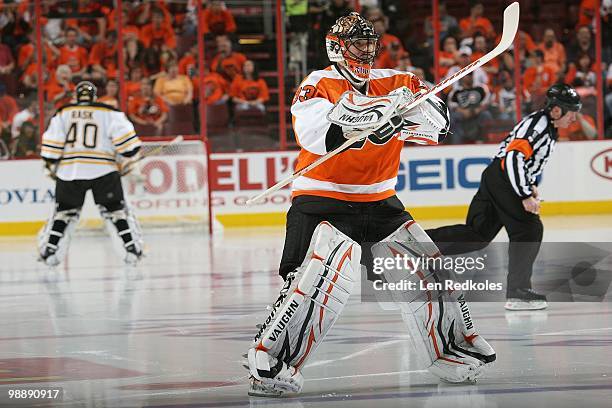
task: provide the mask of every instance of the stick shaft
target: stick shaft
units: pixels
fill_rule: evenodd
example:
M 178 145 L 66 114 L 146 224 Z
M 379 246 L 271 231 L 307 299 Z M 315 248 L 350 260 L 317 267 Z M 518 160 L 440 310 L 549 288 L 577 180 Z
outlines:
M 139 162 L 148 157 L 153 156 L 159 153 L 165 149 L 184 140 L 182 136 L 178 136 L 172 140 L 161 145 L 153 149 L 148 152 L 144 153 L 134 161 L 128 163 L 127 167 L 120 170 L 121 176 L 127 175 L 132 169 L 135 164 Z

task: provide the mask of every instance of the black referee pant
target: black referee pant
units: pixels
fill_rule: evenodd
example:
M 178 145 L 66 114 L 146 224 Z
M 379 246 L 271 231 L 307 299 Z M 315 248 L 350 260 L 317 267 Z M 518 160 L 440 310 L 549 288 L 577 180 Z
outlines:
M 362 264 L 367 264 L 371 254 L 368 247 L 363 244 L 379 242 L 391 234 L 406 222 L 413 219 L 399 199 L 395 196 L 383 200 L 372 202 L 352 202 L 323 197 L 305 195 L 294 198 L 287 214 L 286 233 L 285 242 L 279 272 L 284 280 L 287 274 L 300 266 L 305 258 L 314 230 L 320 222 L 327 221 L 362 246 Z
M 507 287 L 507 295 L 518 288 L 531 288 L 531 278 L 533 270 L 533 264 L 538 253 L 543 235 L 543 225 L 538 215 L 526 211 L 522 204 L 522 199 L 514 192 L 507 176 L 501 167 L 501 161 L 495 158 L 482 174 L 480 186 L 469 207 L 466 223 L 426 230 L 427 233 L 445 255 L 454 255 L 478 250 L 487 246 L 504 226 L 510 239 Z

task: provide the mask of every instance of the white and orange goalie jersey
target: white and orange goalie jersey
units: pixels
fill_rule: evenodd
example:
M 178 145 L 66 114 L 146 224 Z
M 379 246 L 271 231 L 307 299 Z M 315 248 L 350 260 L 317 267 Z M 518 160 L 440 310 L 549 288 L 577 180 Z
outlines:
M 372 137 L 368 138 L 335 156 L 294 181 L 292 187 L 292 196 L 309 195 L 328 197 L 341 200 L 363 202 L 382 200 L 395 195 L 395 188 L 403 142 L 401 138 L 393 137 L 383 142 Z M 334 65 L 322 70 L 314 71 L 303 81 L 294 98 L 291 109 L 294 129 L 297 141 L 301 148 L 296 169 L 302 169 L 332 149 L 330 138 L 334 137 L 330 131 L 331 124 L 326 118 L 327 113 L 332 109 L 345 91 L 355 91 L 350 83 L 338 72 Z M 384 96 L 405 85 L 414 94 L 427 87 L 413 74 L 387 69 L 373 69 L 371 73 L 366 96 Z
M 141 145 L 133 126 L 125 114 L 107 105 L 99 103 L 89 103 L 87 104 L 71 104 L 60 108 L 52 118 L 47 129 L 43 135 L 41 155 L 44 159 L 59 160 L 56 176 L 62 180 L 89 180 L 97 178 L 118 170 L 116 154 L 127 156 Z

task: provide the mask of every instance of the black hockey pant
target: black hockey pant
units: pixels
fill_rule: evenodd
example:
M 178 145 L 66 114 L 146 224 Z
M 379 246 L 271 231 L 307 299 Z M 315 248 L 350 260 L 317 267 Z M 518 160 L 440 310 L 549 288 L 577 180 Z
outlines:
M 294 198 L 287 214 L 286 235 L 279 273 L 285 279 L 286 275 L 301 265 L 308 249 L 314 230 L 321 221 L 328 221 L 336 228 L 360 244 L 378 242 L 391 234 L 407 221 L 412 220 L 411 215 L 407 212 L 399 199 L 395 196 L 377 202 L 350 202 L 324 197 L 303 195 Z M 361 254 L 364 258 L 372 255 L 364 247 Z M 366 263 L 362 259 L 362 264 Z

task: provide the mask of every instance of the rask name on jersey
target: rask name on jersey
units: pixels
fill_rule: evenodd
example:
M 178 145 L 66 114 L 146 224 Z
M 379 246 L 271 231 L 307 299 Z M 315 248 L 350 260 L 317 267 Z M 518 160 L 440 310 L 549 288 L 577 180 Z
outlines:
M 87 180 L 97 178 L 117 170 L 116 154 L 128 155 L 140 146 L 141 142 L 137 136 L 133 126 L 125 114 L 107 105 L 98 103 L 76 104 L 67 105 L 59 109 L 51 120 L 47 130 L 43 135 L 41 154 L 43 158 L 59 160 L 59 164 L 56 176 L 62 180 Z

